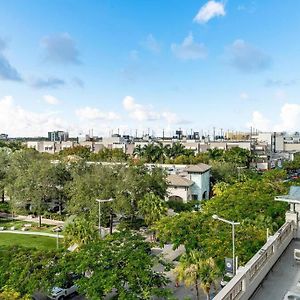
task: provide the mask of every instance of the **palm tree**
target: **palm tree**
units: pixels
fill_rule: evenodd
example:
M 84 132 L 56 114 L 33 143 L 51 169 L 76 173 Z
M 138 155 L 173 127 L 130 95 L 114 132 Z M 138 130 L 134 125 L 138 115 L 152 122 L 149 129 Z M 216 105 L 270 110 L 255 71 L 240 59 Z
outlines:
M 208 300 L 210 299 L 210 295 L 209 295 L 212 284 L 214 284 L 219 276 L 219 270 L 214 261 L 213 258 L 203 258 L 202 253 L 196 250 L 193 250 L 187 254 L 187 253 L 181 257 L 179 264 L 175 270 L 177 274 L 177 279 L 184 282 L 186 286 L 194 285 L 196 290 L 197 300 L 200 300 L 199 284 L 207 296 Z
M 134 149 L 133 154 L 133 156 L 139 156 L 137 157 L 142 158 L 144 155 L 144 147 L 141 147 L 141 145 L 137 145 Z
M 208 300 L 210 299 L 210 294 L 211 286 L 215 284 L 218 277 L 219 277 L 220 273 L 218 268 L 216 265 L 214 260 L 211 257 L 200 262 L 200 274 L 201 280 L 200 285 L 203 290 L 207 296 Z
M 76 244 L 79 246 L 87 244 L 92 241 L 96 240 L 99 236 L 96 229 L 93 224 L 84 218 L 82 217 L 77 217 L 72 221 L 70 222 L 65 225 L 64 234 L 64 243 L 68 246 Z

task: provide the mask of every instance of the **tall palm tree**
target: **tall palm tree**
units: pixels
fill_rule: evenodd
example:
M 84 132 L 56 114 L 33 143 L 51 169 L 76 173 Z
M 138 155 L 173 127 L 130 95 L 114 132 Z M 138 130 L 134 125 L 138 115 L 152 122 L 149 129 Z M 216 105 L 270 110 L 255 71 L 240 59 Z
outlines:
M 204 259 L 202 253 L 196 250 L 187 253 L 181 257 L 179 264 L 175 270 L 177 274 L 177 279 L 184 282 L 187 286 L 194 285 L 196 290 L 197 300 L 200 300 L 199 284 L 207 296 L 207 300 L 211 299 L 209 293 L 210 293 L 211 287 L 216 281 L 219 276 L 220 272 L 213 259 L 213 258 Z

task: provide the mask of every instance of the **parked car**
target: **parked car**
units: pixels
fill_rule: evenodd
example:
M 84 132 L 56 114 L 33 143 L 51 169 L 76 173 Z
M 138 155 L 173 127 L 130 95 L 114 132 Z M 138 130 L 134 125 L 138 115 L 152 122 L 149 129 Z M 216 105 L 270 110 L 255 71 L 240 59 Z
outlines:
M 48 297 L 52 300 L 62 300 L 73 294 L 77 292 L 77 286 L 75 285 L 70 286 L 72 287 L 66 288 L 54 287 L 51 292 L 51 295 Z

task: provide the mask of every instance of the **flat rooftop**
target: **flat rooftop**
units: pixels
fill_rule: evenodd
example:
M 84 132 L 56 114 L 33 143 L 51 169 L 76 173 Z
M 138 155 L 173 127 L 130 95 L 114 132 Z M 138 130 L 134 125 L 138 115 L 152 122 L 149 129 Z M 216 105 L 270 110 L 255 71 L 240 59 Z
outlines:
M 294 249 L 300 249 L 300 240 L 293 240 L 262 282 L 260 286 L 255 293 L 250 299 L 253 300 L 276 300 L 289 299 L 300 300 L 300 262 L 296 262 L 294 258 Z M 299 297 L 288 296 L 288 292 L 292 292 Z

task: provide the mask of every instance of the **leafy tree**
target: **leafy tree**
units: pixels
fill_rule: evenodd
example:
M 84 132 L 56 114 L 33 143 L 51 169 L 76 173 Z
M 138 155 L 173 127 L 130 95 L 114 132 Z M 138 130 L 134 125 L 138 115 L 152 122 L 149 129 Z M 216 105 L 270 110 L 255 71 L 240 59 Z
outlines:
M 125 153 L 124 153 L 123 149 L 114 149 L 104 148 L 97 153 L 93 153 L 90 155 L 90 159 L 93 161 L 107 161 L 107 162 L 111 161 L 120 162 L 124 162 L 128 159 L 128 155 Z
M 88 168 L 79 169 L 74 172 L 72 172 L 73 180 L 69 182 L 66 188 L 69 199 L 67 203 L 67 211 L 71 214 L 83 217 L 97 225 L 98 219 L 98 204 L 95 199 L 103 199 L 114 198 L 118 171 L 118 166 L 109 166 L 93 165 Z M 101 221 L 103 225 L 108 223 L 111 204 L 109 203 L 103 203 L 101 206 Z
M 76 218 L 68 222 L 64 229 L 64 242 L 67 247 L 71 246 L 75 244 L 79 246 L 81 246 L 89 243 L 96 240 L 99 236 L 99 234 L 96 229 L 95 224 L 81 217 L 76 217 Z
M 6 287 L 4 287 L 2 292 L 0 292 L 0 300 L 29 300 L 32 299 L 28 296 L 21 296 L 20 293 Z
M 31 295 L 37 291 L 45 291 L 52 286 L 51 281 L 55 273 L 53 273 L 53 267 L 57 262 L 60 257 L 60 253 L 55 251 L 40 250 L 32 249 L 28 252 L 28 248 L 14 246 L 12 247 L 2 247 L 0 253 L 0 287 L 6 287 L 6 291 L 15 291 L 20 294 L 20 298 L 27 295 Z
M 9 191 L 12 203 L 15 208 L 29 209 L 32 213 L 39 215 L 39 226 L 41 226 L 41 216 L 43 212 L 47 210 L 49 203 L 54 198 L 56 183 L 54 173 L 53 171 L 55 166 L 41 156 L 36 156 L 36 159 L 31 159 L 28 161 L 19 161 L 19 156 L 15 161 L 15 156 L 13 159 L 13 166 L 10 172 L 15 172 L 11 177 L 15 179 L 10 182 Z
M 116 200 L 113 204 L 115 210 L 121 214 L 131 218 L 132 222 L 136 218 L 139 212 L 138 209 L 138 203 L 144 198 L 146 194 L 151 193 L 157 196 L 161 199 L 165 198 L 167 188 L 166 177 L 165 172 L 161 169 L 156 167 L 149 171 L 145 166 L 141 165 L 133 165 L 131 166 L 124 166 L 119 170 L 118 175 L 118 181 L 116 187 L 116 195 L 115 193 Z
M 100 240 L 97 240 L 82 247 L 79 252 L 67 254 L 56 266 L 56 273 L 63 275 L 69 272 L 74 272 L 77 274 L 85 274 L 89 276 L 83 276 L 76 281 L 79 291 L 84 294 L 90 299 L 102 299 L 108 295 L 117 297 L 119 299 L 151 299 L 156 296 L 164 300 L 168 292 L 163 289 L 167 282 L 166 277 L 152 270 L 156 259 L 150 253 L 150 247 L 140 235 L 128 232 L 119 232 Z M 59 270 L 65 270 L 61 273 Z
M 156 223 L 154 227 L 158 238 L 161 243 L 172 243 L 175 249 L 180 245 L 185 245 L 187 253 L 196 249 L 201 252 L 204 258 L 216 257 L 216 262 L 220 267 L 224 267 L 223 259 L 227 256 L 231 256 L 232 247 L 231 242 L 231 229 L 229 225 L 212 219 L 212 215 L 216 214 L 226 219 L 236 221 L 241 223 L 236 229 L 236 251 L 241 264 L 246 263 L 265 242 L 266 238 L 266 229 L 269 228 L 271 232 L 275 232 L 284 222 L 284 215 L 287 208 L 286 204 L 274 201 L 274 196 L 287 193 L 287 188 L 280 179 L 280 171 L 274 174 L 272 170 L 269 175 L 266 174 L 258 179 L 254 178 L 228 186 L 209 201 L 203 203 L 201 213 L 196 213 L 184 212 L 172 217 L 165 217 Z M 278 181 L 273 179 L 278 177 Z
M 5 192 L 5 187 L 7 183 L 8 179 L 9 158 L 9 151 L 6 151 L 8 150 L 4 148 L 0 148 L 0 190 L 1 198 L 2 202 L 4 202 Z
M 245 166 L 249 167 L 251 162 L 254 157 L 253 156 L 249 150 L 238 147 L 234 147 L 224 152 L 223 157 L 224 161 L 235 164 L 239 166 Z
M 300 169 L 300 152 L 294 154 L 294 159 L 291 161 L 284 161 L 283 164 L 283 168 L 289 172 L 294 172 Z
M 207 149 L 209 150 L 207 151 L 209 160 L 222 160 L 225 151 L 222 149 L 215 148 L 211 149 Z
M 91 151 L 89 147 L 79 145 L 74 147 L 64 149 L 59 152 L 59 156 L 63 157 L 68 156 L 73 156 L 73 155 L 77 156 L 86 160 L 89 159 L 90 155 L 91 155 Z
M 160 220 L 162 216 L 166 215 L 166 206 L 165 201 L 160 198 L 152 193 L 148 193 L 139 201 L 138 205 L 139 211 L 143 217 L 147 225 L 151 225 L 155 223 L 156 221 Z

